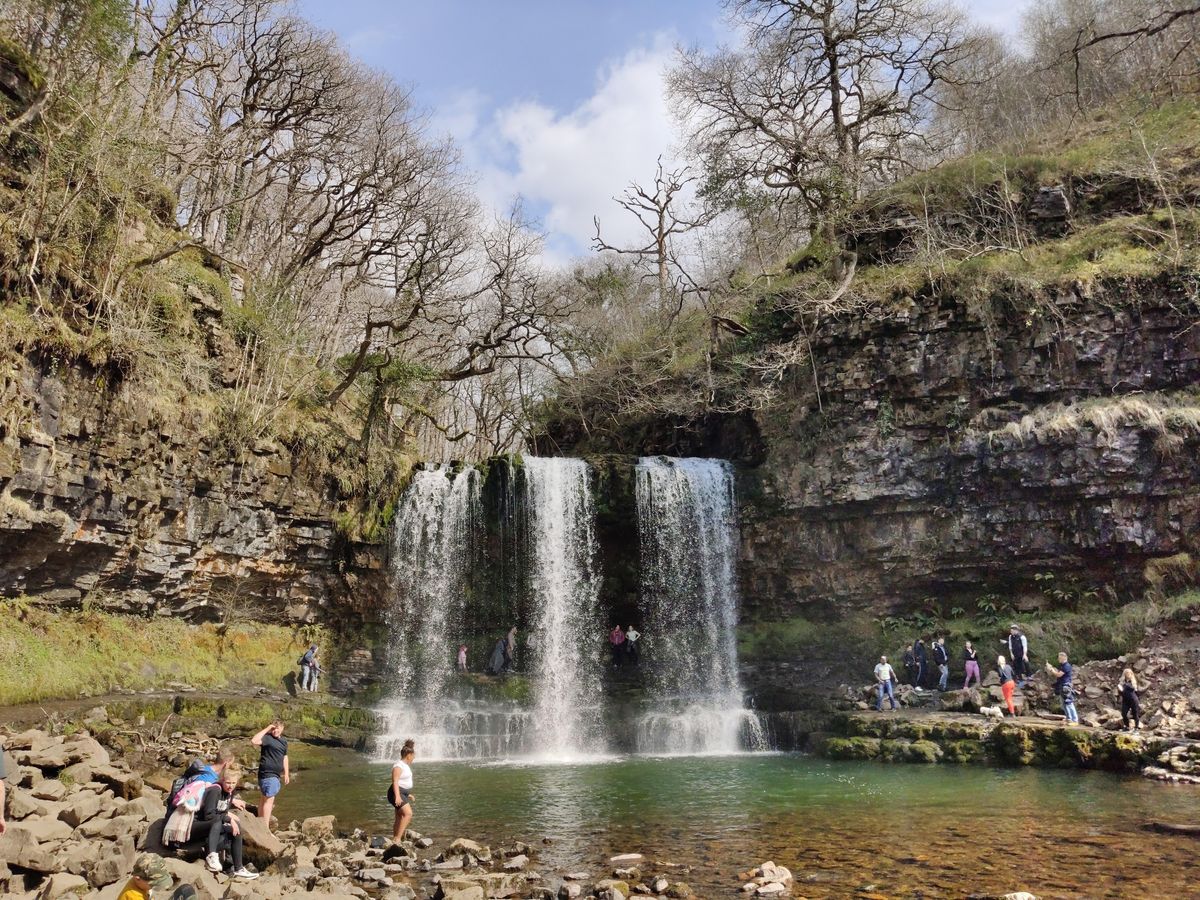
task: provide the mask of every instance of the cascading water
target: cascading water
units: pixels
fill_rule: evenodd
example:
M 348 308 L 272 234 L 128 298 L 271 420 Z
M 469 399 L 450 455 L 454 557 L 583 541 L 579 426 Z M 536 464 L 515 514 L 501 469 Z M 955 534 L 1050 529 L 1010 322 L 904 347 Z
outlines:
M 405 739 L 414 738 L 423 758 L 474 758 L 504 755 L 509 747 L 519 743 L 524 730 L 523 718 L 474 697 L 471 685 L 457 683 L 453 660 L 460 639 L 466 606 L 467 578 L 476 557 L 480 523 L 480 475 L 472 466 L 456 471 L 445 465 L 417 471 L 404 495 L 393 526 L 393 579 L 396 592 L 388 622 L 392 637 L 389 646 L 389 663 L 394 682 L 393 695 L 381 711 L 385 728 L 376 745 L 380 758 L 391 758 Z
M 526 527 L 530 563 L 531 633 L 528 645 L 534 678 L 533 741 L 530 751 L 539 758 L 570 761 L 605 750 L 600 727 L 603 701 L 600 676 L 599 641 L 604 629 L 598 611 L 600 581 L 596 571 L 595 515 L 588 464 L 578 459 L 525 457 L 524 464 Z
M 637 720 L 636 747 L 638 752 L 656 754 L 728 753 L 766 748 L 762 727 L 753 712 L 745 707 L 737 669 L 736 634 L 738 595 L 736 575 L 736 506 L 731 466 L 723 460 L 644 458 L 636 466 L 636 493 L 642 568 L 643 652 L 649 683 L 648 710 Z

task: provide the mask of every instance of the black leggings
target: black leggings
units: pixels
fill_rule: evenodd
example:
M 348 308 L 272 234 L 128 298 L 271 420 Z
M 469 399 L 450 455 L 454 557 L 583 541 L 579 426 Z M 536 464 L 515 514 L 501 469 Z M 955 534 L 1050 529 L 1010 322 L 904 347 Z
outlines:
M 243 838 L 241 834 L 233 835 L 228 815 L 213 819 L 194 821 L 190 840 L 196 841 L 206 837 L 206 853 L 219 853 L 223 850 L 229 850 L 235 871 L 243 867 Z
M 1123 696 L 1121 702 L 1121 711 L 1123 727 L 1128 728 L 1130 715 L 1131 713 L 1135 726 L 1140 728 L 1140 702 L 1138 698 L 1134 697 L 1127 697 Z

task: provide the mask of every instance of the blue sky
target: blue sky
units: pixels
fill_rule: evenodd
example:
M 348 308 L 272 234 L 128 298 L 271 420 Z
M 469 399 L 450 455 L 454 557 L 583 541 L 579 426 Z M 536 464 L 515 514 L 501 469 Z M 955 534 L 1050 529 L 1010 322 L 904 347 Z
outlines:
M 660 153 L 669 159 L 677 153 L 674 125 L 662 89 L 662 72 L 679 44 L 714 46 L 729 38 L 723 9 L 718 0 L 371 0 L 298 0 L 299 12 L 322 27 L 336 32 L 355 56 L 413 87 L 417 102 L 433 115 L 432 127 L 457 139 L 484 202 L 501 209 L 519 194 L 547 232 L 548 258 L 557 262 L 587 251 L 594 213 L 602 215 L 607 237 L 632 237 L 609 199 L 632 180 L 647 180 Z M 979 20 L 1001 30 L 1014 30 L 1029 0 L 969 0 L 962 5 Z

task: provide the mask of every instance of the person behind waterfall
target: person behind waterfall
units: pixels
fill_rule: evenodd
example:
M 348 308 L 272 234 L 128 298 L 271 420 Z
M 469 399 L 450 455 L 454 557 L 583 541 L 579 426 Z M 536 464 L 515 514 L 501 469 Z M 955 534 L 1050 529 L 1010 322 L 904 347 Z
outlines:
M 505 641 L 505 657 L 504 662 L 505 670 L 510 672 L 514 670 L 516 649 L 517 626 L 513 625 L 510 629 L 507 634 Z
M 393 843 L 399 844 L 412 819 L 412 802 L 413 774 L 411 766 L 415 756 L 415 742 L 408 738 L 403 745 L 399 757 L 393 765 L 390 784 L 387 793 L 388 802 L 395 810 L 393 833 Z
M 898 708 L 894 693 L 893 682 L 895 678 L 895 673 L 886 656 L 881 656 L 879 662 L 874 669 L 874 675 L 877 685 L 877 696 L 876 711 L 882 711 L 884 697 L 887 696 L 890 702 L 890 707 L 893 711 Z
M 630 625 L 625 628 L 625 637 L 626 655 L 630 663 L 636 667 L 639 663 L 639 655 L 637 646 L 637 642 L 641 636 L 641 633 L 635 630 L 634 626 Z
M 276 720 L 252 737 L 251 743 L 260 748 L 260 760 L 258 772 L 258 781 L 263 800 L 259 807 L 258 816 L 270 827 L 271 815 L 275 799 L 283 786 L 290 784 L 290 775 L 287 740 L 282 737 L 284 722 Z
M 974 649 L 971 641 L 965 641 L 964 646 L 963 655 L 965 675 L 963 690 L 968 690 L 973 677 L 977 688 L 982 685 L 978 659 L 978 652 Z
M 614 669 L 618 668 L 622 664 L 624 651 L 624 646 L 626 639 L 626 635 L 618 623 L 609 634 L 609 639 L 612 658 L 612 664 Z
M 485 670 L 487 674 L 499 676 L 504 672 L 506 657 L 507 637 L 502 636 L 495 645 L 489 659 L 488 664 Z
M 1056 680 L 1054 690 L 1060 697 L 1065 715 L 1068 723 L 1078 723 L 1079 719 L 1075 702 L 1075 695 L 1073 685 L 1073 668 L 1068 659 L 1068 655 L 1065 651 L 1058 654 L 1059 663 L 1058 668 L 1047 662 L 1045 667 L 1049 673 L 1055 676 Z
M 1133 732 L 1140 732 L 1140 703 L 1138 682 L 1134 671 L 1130 668 L 1125 668 L 1116 688 L 1121 704 L 1122 730 L 1129 730 L 1129 719 L 1133 719 Z
M 457 655 L 457 671 L 460 673 L 465 673 L 468 671 L 467 662 L 467 651 L 468 649 L 466 644 L 460 644 Z
M 934 661 L 939 671 L 938 690 L 943 692 L 947 690 L 949 673 L 949 656 L 945 646 L 945 637 L 939 637 L 934 641 L 933 650 Z
M 1016 686 L 1015 675 L 1012 667 L 1008 665 L 1004 656 L 997 656 L 997 668 L 1001 683 L 1001 690 L 1010 716 L 1016 715 L 1013 697 Z
M 918 690 L 922 689 L 928 665 L 928 659 L 924 642 L 921 638 L 917 638 L 914 643 L 914 655 L 916 660 L 917 672 L 914 687 Z

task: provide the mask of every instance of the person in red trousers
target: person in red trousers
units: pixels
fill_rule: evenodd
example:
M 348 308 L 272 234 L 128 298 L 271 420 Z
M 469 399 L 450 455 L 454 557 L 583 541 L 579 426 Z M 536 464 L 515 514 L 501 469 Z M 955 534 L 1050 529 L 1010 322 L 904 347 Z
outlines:
M 1010 716 L 1016 716 L 1013 700 L 1013 696 L 1016 685 L 1014 672 L 1013 668 L 1006 663 L 1005 657 L 1002 655 L 997 657 L 997 666 L 1001 683 L 1001 688 Z

